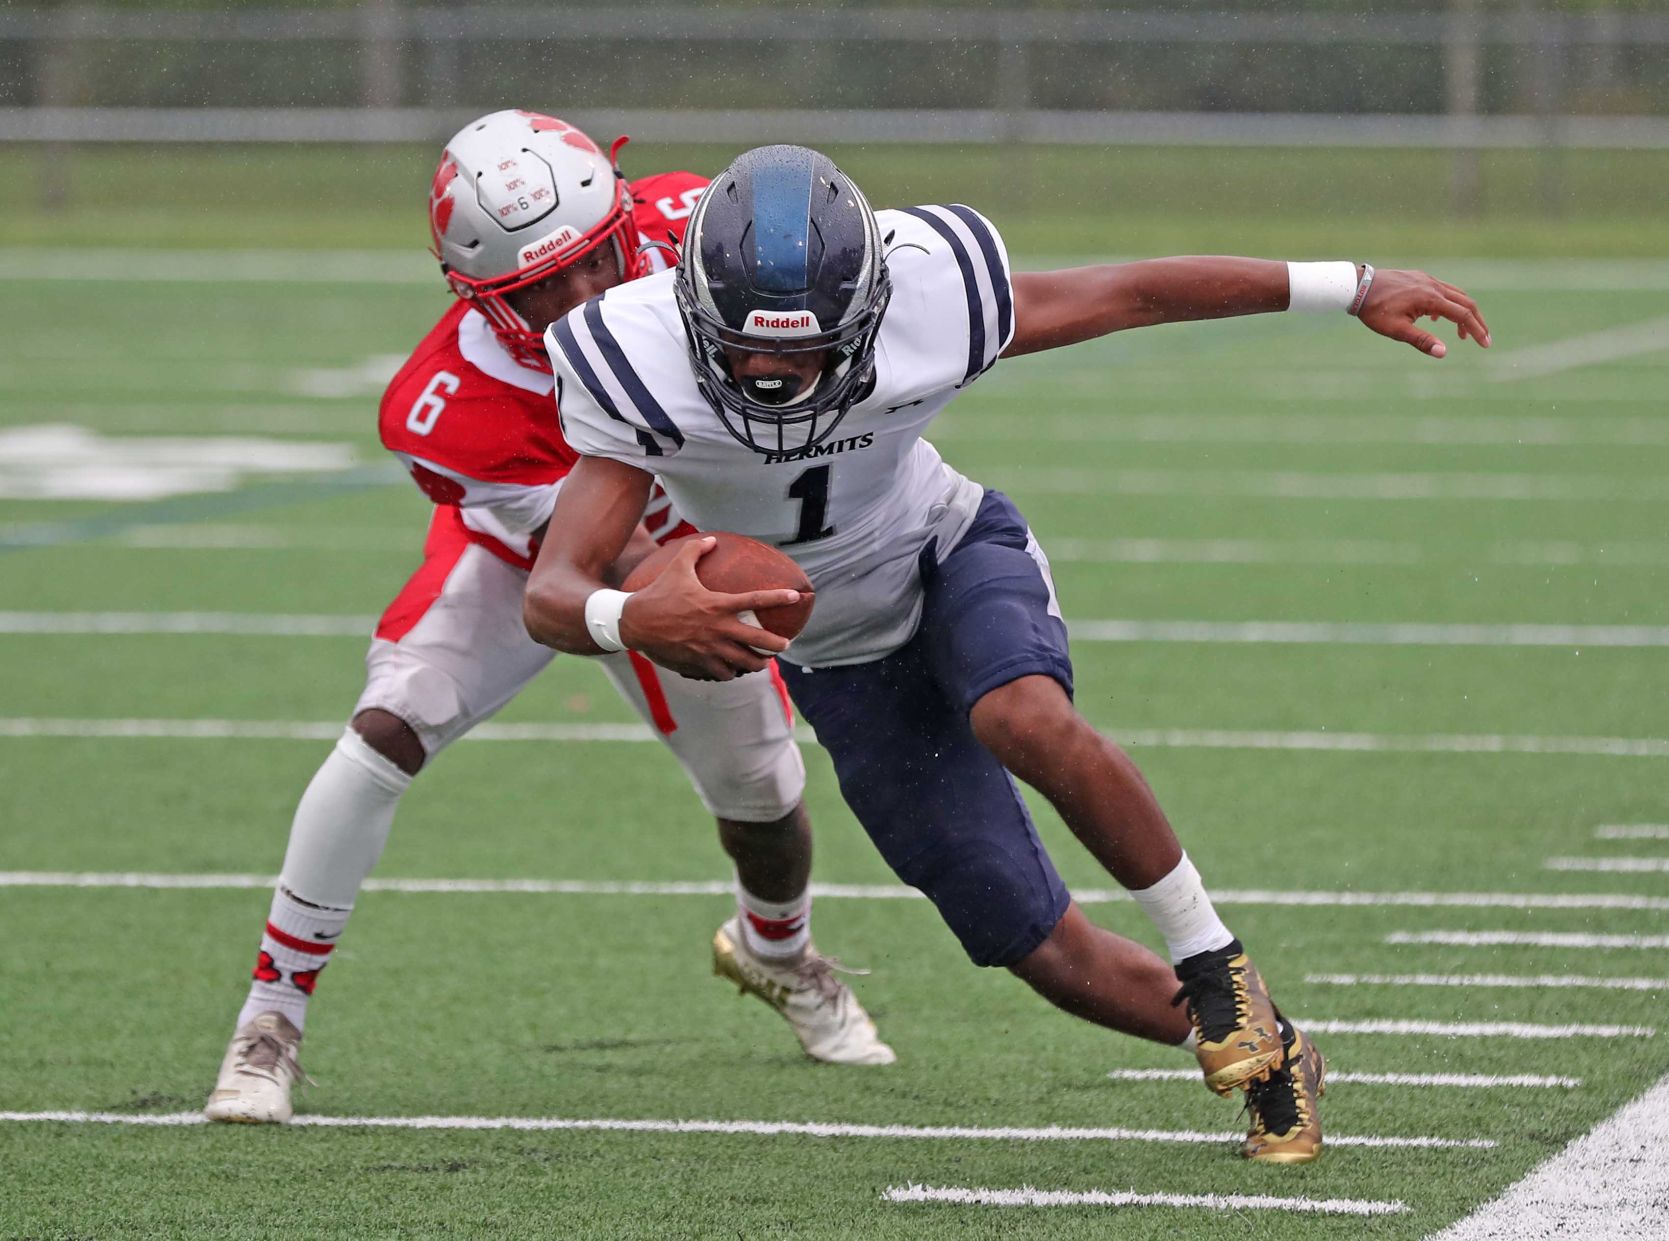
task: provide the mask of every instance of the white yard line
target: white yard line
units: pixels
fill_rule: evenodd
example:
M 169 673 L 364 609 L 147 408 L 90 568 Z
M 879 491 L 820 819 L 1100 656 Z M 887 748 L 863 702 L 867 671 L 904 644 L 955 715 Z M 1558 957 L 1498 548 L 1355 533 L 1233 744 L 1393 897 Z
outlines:
M 1082 1206 L 1199 1208 L 1215 1211 L 1264 1210 L 1317 1214 L 1359 1216 L 1375 1216 L 1401 1213 L 1408 1209 L 1401 1201 L 1391 1201 L 1236 1194 L 1188 1194 L 1093 1190 L 1077 1191 L 1040 1189 L 1029 1186 L 1006 1189 L 911 1185 L 887 1187 L 882 1196 L 884 1201 L 901 1204 L 943 1203 L 1003 1207 L 1031 1207 L 1038 1208 Z
M 1669 1237 L 1669 1142 L 1669 1077 L 1662 1078 L 1648 1091 L 1537 1168 L 1497 1198 L 1435 1236 L 1432 1241 L 1531 1241 L 1542 1238 L 1626 1238 L 1648 1241 Z
M 369 637 L 376 624 L 375 616 L 270 614 L 218 612 L 22 612 L 0 612 L 0 634 L 89 634 L 250 636 L 307 638 L 345 636 Z
M 1623 857 L 1601 858 L 1571 857 L 1552 857 L 1544 860 L 1543 868 L 1552 871 L 1616 873 L 1669 873 L 1669 857 Z
M 1473 623 L 1144 620 L 1120 619 L 1076 619 L 1068 622 L 1073 639 L 1082 642 L 1404 646 L 1669 648 L 1669 626 L 1632 625 L 1478 624 Z M 368 635 L 376 625 L 375 616 L 343 614 L 275 614 L 232 612 L 126 612 L 0 611 L 0 634 L 93 634 L 238 636 L 308 638 Z
M 1394 932 L 1384 937 L 1387 944 L 1438 944 L 1462 946 L 1513 946 L 1594 949 L 1669 949 L 1669 935 L 1638 935 L 1543 932 L 1493 931 L 1420 931 L 1416 932 Z
M 1481 414 L 1376 416 L 1359 414 L 1255 413 L 1052 414 L 1021 419 L 970 412 L 960 413 L 934 426 L 934 442 L 1043 442 L 1077 444 L 1170 443 L 1238 444 L 1553 447 L 1580 446 L 1669 447 L 1669 426 L 1662 418 L 1597 416 L 1590 418 Z
M 1669 979 L 1648 977 L 1618 977 L 1575 975 L 1515 975 L 1484 973 L 1445 975 L 1425 973 L 1395 974 L 1314 973 L 1306 975 L 1306 981 L 1316 985 L 1427 987 L 1591 989 L 1655 992 L 1669 990 Z
M 1356 566 L 1483 562 L 1498 565 L 1632 568 L 1669 566 L 1669 545 L 1646 542 L 1578 543 L 1569 541 L 1501 543 L 1461 549 L 1450 545 L 1434 550 L 1418 543 L 1364 540 L 1282 540 L 1133 538 L 1097 539 L 1062 537 L 1045 539 L 1047 553 L 1055 563 L 1269 566 L 1300 564 Z M 105 534 L 96 532 L 67 541 L 63 529 L 50 523 L 13 523 L 0 526 L 0 544 L 103 549 L 115 545 L 141 550 L 278 551 L 319 549 L 382 556 L 393 550 L 416 554 L 422 543 L 422 529 L 356 527 L 348 531 L 247 524 L 180 523 L 134 527 Z
M 1599 826 L 1594 829 L 1595 839 L 1614 840 L 1669 840 L 1669 824 L 1612 824 Z
M 1360 733 L 1126 729 L 1107 729 L 1124 745 L 1136 748 L 1192 748 L 1367 753 L 1562 754 L 1614 757 L 1669 758 L 1669 739 L 1653 738 L 1515 736 L 1488 734 L 1403 735 Z M 311 740 L 332 739 L 340 735 L 344 724 L 334 721 L 254 721 L 215 719 L 90 719 L 37 717 L 0 717 L 0 737 L 30 738 Z M 464 740 L 488 742 L 585 742 L 646 743 L 660 740 L 647 726 L 636 724 L 488 724 L 473 729 Z M 809 729 L 800 729 L 797 735 L 804 744 L 816 741 Z
M 1625 910 L 1669 912 L 1669 897 L 1620 894 L 1294 891 L 1226 888 L 1212 891 L 1213 901 L 1219 905 L 1294 908 L 1414 907 Z M 729 880 L 692 881 L 371 877 L 362 885 L 364 890 L 416 894 L 507 894 L 604 896 L 729 896 L 735 889 Z M 201 873 L 0 871 L 0 888 L 25 887 L 93 889 L 212 890 L 267 890 L 277 882 L 274 875 L 247 873 Z M 917 890 L 898 884 L 856 884 L 814 883 L 812 894 L 823 899 L 906 900 L 923 899 Z M 1079 889 L 1072 894 L 1079 904 L 1110 904 L 1129 899 L 1124 889 Z
M 1653 648 L 1669 646 L 1669 626 L 1601 625 L 1377 623 L 1262 621 L 1233 622 L 1180 620 L 1163 621 L 1113 619 L 1069 621 L 1069 628 L 1074 641 L 1233 644 L 1511 647 L 1604 647 Z
M 1494 381 L 1505 382 L 1539 378 L 1573 369 L 1669 349 L 1669 315 L 1629 324 L 1621 325 L 1512 351 L 1492 360 L 1488 374 Z
M 174 283 L 182 282 L 241 283 L 369 284 L 430 285 L 438 291 L 444 286 L 434 262 L 404 250 L 379 251 L 367 250 L 315 251 L 289 250 L 187 250 L 171 251 L 114 249 L 72 250 L 0 247 L 0 264 L 12 280 Z
M 227 283 L 269 280 L 302 272 L 301 278 L 357 284 L 379 281 L 441 285 L 433 261 L 415 251 L 354 249 L 310 250 L 278 248 L 170 250 L 119 248 L 0 246 L 0 265 L 11 278 L 112 281 L 192 278 Z M 1669 291 L 1669 263 L 1657 259 L 1453 258 L 1432 261 L 1463 286 L 1476 291 Z M 1110 261 L 1116 256 L 1072 254 L 1031 254 L 1025 261 L 1041 266 L 1060 266 L 1089 261 Z
M 1574 1077 L 1524 1074 L 1500 1075 L 1445 1073 L 1422 1074 L 1347 1072 L 1330 1071 L 1327 1075 L 1327 1084 L 1354 1084 L 1473 1089 L 1496 1088 L 1553 1088 L 1574 1089 L 1582 1087 L 1582 1079 Z M 1201 1079 L 1199 1069 L 1126 1069 L 1110 1071 L 1107 1076 L 1114 1080 L 1183 1082 L 1197 1085 Z
M 1578 1024 L 1556 1025 L 1510 1022 L 1451 1022 L 1388 1019 L 1384 1020 L 1306 1020 L 1303 1027 L 1307 1032 L 1337 1034 L 1367 1034 L 1428 1035 L 1442 1037 L 1509 1038 L 1529 1040 L 1626 1037 L 1631 1038 L 1650 1038 L 1656 1035 L 1655 1027 L 1602 1024 Z
M 1125 495 L 1194 497 L 1204 499 L 1245 498 L 1351 501 L 1533 501 L 1659 502 L 1669 497 L 1669 480 L 1593 475 L 1454 472 L 1382 472 L 1230 471 L 1030 466 L 1016 466 L 1002 474 L 1001 486 L 1022 493 L 1088 494 L 1104 498 Z
M 793 1135 L 826 1138 L 894 1139 L 940 1141 L 979 1140 L 1011 1142 L 1120 1141 L 1144 1143 L 1215 1144 L 1241 1140 L 1239 1134 L 1206 1131 L 1060 1126 L 1029 1127 L 927 1126 L 790 1121 L 461 1116 L 342 1116 L 301 1114 L 289 1123 L 302 1127 L 437 1130 L 587 1131 L 778 1136 Z M 157 1114 L 67 1111 L 0 1111 L 0 1122 L 51 1122 L 173 1127 L 208 1123 L 200 1112 Z M 1327 1135 L 1329 1145 L 1377 1148 L 1453 1149 L 1493 1149 L 1495 1141 L 1421 1136 Z
M 1640 542 L 1587 545 L 1571 542 L 1530 542 L 1493 544 L 1472 549 L 1447 546 L 1436 552 L 1418 543 L 1364 540 L 1282 540 L 1129 538 L 1100 540 L 1051 536 L 1043 541 L 1051 562 L 1130 564 L 1215 564 L 1241 566 L 1307 564 L 1328 565 L 1414 565 L 1481 560 L 1490 564 L 1541 567 L 1556 566 L 1669 567 L 1669 548 L 1662 544 Z

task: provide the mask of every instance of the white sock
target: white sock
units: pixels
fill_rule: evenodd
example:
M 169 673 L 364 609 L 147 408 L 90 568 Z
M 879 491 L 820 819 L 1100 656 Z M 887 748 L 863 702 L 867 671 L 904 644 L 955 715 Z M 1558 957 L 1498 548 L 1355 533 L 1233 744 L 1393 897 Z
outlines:
M 737 887 L 740 922 L 746 946 L 755 956 L 768 960 L 787 960 L 799 957 L 810 943 L 810 924 L 811 902 L 809 890 L 786 902 L 769 902 L 747 891 L 738 880 Z
M 1234 938 L 1218 916 L 1190 859 L 1185 852 L 1174 869 L 1151 887 L 1131 892 L 1132 897 L 1146 912 L 1164 939 L 1173 965 L 1191 956 L 1227 946 Z
M 400 797 L 413 780 L 349 728 L 313 778 L 296 809 L 280 881 L 262 941 L 250 991 L 237 1022 L 239 1028 L 261 1011 L 280 1011 L 299 1029 L 304 1027 L 307 1002 L 352 909 L 360 886 L 383 851 Z

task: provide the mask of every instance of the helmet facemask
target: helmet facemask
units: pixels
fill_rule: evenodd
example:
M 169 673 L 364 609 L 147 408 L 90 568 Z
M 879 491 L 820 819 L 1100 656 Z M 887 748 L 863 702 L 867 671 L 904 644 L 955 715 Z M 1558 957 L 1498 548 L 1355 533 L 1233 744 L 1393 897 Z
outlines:
M 849 410 L 874 388 L 876 338 L 892 291 L 874 217 L 862 195 L 826 157 L 802 148 L 777 147 L 748 152 L 714 182 L 695 208 L 673 283 L 697 386 L 730 435 L 754 451 L 770 455 L 802 453 L 828 440 Z M 771 380 L 738 375 L 733 360 L 737 353 L 800 360 L 819 354 L 823 361 L 813 380 L 794 393 L 771 391 Z M 814 198 L 811 216 L 802 204 L 791 221 L 779 207 L 788 198 L 801 205 L 808 189 Z M 744 194 L 735 188 L 737 176 L 748 178 L 746 195 L 763 194 L 744 207 Z M 821 201 L 832 215 L 817 216 Z
M 813 447 L 830 437 L 847 412 L 871 389 L 874 372 L 874 342 L 890 293 L 890 284 L 883 265 L 870 312 L 830 331 L 804 337 L 772 339 L 734 329 L 689 297 L 681 271 L 675 282 L 676 301 L 692 348 L 691 361 L 700 390 L 731 435 L 758 453 L 793 454 Z M 731 350 L 800 357 L 817 352 L 825 355 L 824 365 L 808 386 L 791 396 L 775 401 L 736 376 L 730 357 Z

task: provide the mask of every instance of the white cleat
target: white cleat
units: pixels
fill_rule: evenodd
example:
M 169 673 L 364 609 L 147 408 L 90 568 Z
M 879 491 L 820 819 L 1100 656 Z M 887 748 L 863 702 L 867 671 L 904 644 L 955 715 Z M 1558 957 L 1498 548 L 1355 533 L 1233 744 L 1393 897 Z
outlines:
M 310 1081 L 296 1058 L 302 1034 L 282 1013 L 271 1011 L 259 1014 L 236 1032 L 223 1060 L 216 1085 L 203 1111 L 210 1121 L 256 1124 L 289 1122 L 293 1114 L 290 1091 L 297 1079 Z
M 792 964 L 779 964 L 761 959 L 746 947 L 738 916 L 733 916 L 714 934 L 714 973 L 735 983 L 742 992 L 754 994 L 780 1013 L 794 1030 L 809 1058 L 828 1063 L 864 1065 L 893 1064 L 897 1058 L 892 1048 L 880 1040 L 875 1025 L 848 986 L 837 977 L 838 963 L 809 947 L 803 956 Z

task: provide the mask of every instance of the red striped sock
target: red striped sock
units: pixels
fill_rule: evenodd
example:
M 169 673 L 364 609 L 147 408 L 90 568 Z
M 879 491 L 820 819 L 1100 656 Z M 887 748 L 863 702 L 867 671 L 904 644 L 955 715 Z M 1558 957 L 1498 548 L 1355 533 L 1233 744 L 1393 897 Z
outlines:
M 239 1029 L 260 1012 L 277 1011 L 283 1013 L 298 1029 L 304 1028 L 307 1003 L 347 921 L 349 910 L 327 908 L 305 903 L 281 887 L 276 890 L 256 961 L 251 988 L 237 1022 Z
M 746 946 L 754 955 L 767 960 L 785 960 L 799 957 L 810 943 L 811 899 L 808 891 L 786 902 L 766 901 L 749 892 L 738 883 L 738 905 Z

